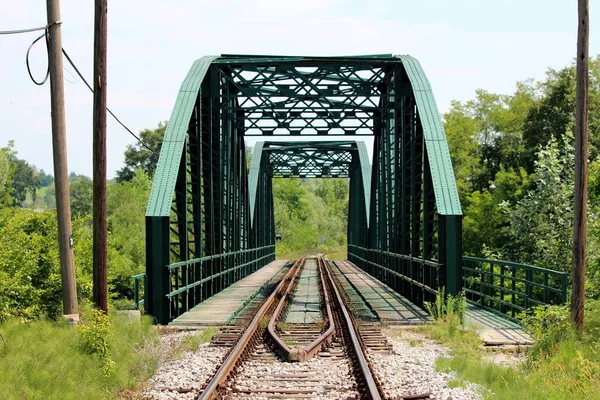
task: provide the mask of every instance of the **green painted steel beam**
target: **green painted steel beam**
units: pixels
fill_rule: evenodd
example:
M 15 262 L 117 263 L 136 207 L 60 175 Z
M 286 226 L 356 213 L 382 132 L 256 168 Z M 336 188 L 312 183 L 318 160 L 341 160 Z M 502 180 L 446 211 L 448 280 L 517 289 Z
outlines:
M 406 55 L 397 56 L 401 61 L 410 81 L 416 102 L 420 120 L 423 127 L 423 132 L 428 153 L 438 214 L 445 215 L 462 215 L 456 182 L 442 120 L 436 104 L 430 84 L 419 62 L 413 57 Z
M 166 129 L 147 207 L 146 216 L 150 217 L 169 216 L 171 205 L 179 168 L 180 161 L 185 145 L 189 122 L 199 94 L 201 85 L 212 62 L 218 58 L 217 56 L 206 56 L 194 62 L 180 89 Z

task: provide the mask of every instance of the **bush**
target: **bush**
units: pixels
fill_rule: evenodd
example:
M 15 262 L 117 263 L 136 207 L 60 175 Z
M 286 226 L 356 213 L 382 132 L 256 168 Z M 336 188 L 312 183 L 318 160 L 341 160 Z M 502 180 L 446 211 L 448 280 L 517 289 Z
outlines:
M 103 311 L 95 309 L 93 312 L 93 317 L 92 321 L 77 326 L 77 330 L 79 334 L 79 343 L 82 350 L 88 354 L 93 355 L 97 355 L 103 368 L 105 376 L 109 376 L 115 372 L 115 362 L 109 357 L 110 339 L 110 323 L 108 317 Z

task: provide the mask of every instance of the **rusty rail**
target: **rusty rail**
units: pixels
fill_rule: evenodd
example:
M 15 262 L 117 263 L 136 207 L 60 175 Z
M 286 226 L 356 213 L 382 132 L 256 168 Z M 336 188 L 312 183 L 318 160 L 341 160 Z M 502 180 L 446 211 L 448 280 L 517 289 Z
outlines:
M 346 326 L 348 335 L 350 339 L 350 343 L 346 345 L 351 346 L 357 362 L 357 367 L 362 378 L 364 385 L 361 395 L 368 399 L 379 400 L 385 397 L 380 392 L 375 378 L 363 349 L 361 345 L 360 336 L 355 327 L 351 316 L 344 303 L 341 295 L 334 281 L 327 263 L 323 262 L 330 286 L 335 295 L 336 303 L 343 315 L 343 321 Z
M 277 298 L 290 284 L 299 274 L 300 268 L 304 263 L 304 259 L 298 259 L 274 291 L 265 302 L 259 310 L 240 339 L 223 362 L 198 399 L 203 400 L 214 399 L 222 385 L 228 378 L 242 356 L 247 350 L 248 345 L 254 337 L 260 326 L 261 320 L 265 317 Z
M 300 349 L 288 346 L 277 333 L 276 324 L 284 309 L 287 302 L 292 295 L 293 289 L 293 285 L 289 285 L 286 295 L 281 298 L 277 308 L 270 319 L 268 327 L 268 334 L 276 350 L 282 358 L 288 361 L 306 361 L 315 355 L 324 347 L 332 342 L 335 330 L 332 311 L 329 297 L 324 277 L 324 261 L 318 257 L 317 262 L 321 278 L 322 291 L 327 315 L 328 327 L 323 333 L 309 344 Z

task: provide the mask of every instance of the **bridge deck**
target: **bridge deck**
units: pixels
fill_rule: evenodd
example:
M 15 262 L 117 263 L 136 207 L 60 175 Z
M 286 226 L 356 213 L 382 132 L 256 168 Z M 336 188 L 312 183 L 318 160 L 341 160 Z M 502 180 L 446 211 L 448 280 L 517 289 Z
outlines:
M 357 300 L 367 304 L 368 308 L 384 323 L 395 325 L 410 325 L 426 323 L 432 321 L 427 313 L 396 292 L 388 286 L 367 274 L 350 262 L 346 261 L 336 261 L 338 278 L 348 293 L 353 292 L 359 295 L 349 297 L 362 298 Z M 519 325 L 472 304 L 468 304 L 466 315 L 466 325 L 476 330 L 486 345 L 490 346 L 507 345 L 525 345 L 532 344 L 532 339 Z
M 242 279 L 223 290 L 172 321 L 169 325 L 182 326 L 215 326 L 227 324 L 252 296 L 260 296 L 258 292 L 262 286 L 278 273 L 287 262 L 286 260 L 277 260 L 272 262 L 250 275 Z
M 430 317 L 425 311 L 418 307 L 385 284 L 361 270 L 352 263 L 348 261 L 336 261 L 337 270 L 334 270 L 347 293 L 356 293 L 359 298 L 368 305 L 369 309 L 375 314 L 382 323 L 392 324 L 407 325 L 423 324 L 430 321 Z M 356 298 L 353 294 L 349 296 Z

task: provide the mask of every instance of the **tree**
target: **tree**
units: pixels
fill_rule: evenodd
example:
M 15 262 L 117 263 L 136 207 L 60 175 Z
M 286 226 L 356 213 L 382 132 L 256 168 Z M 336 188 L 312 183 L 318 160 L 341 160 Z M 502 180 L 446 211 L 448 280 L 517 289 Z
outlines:
M 142 141 L 148 148 L 138 142 L 133 145 L 128 145 L 125 154 L 125 166 L 115 174 L 117 182 L 129 181 L 133 178 L 136 169 L 140 168 L 144 170 L 148 176 L 153 177 L 158 160 L 163 138 L 167 127 L 166 122 L 160 122 L 157 129 L 151 130 L 147 129 L 140 132 L 140 137 Z
M 561 145 L 558 140 L 552 139 L 549 144 L 538 151 L 538 159 L 535 163 L 535 172 L 532 178 L 533 189 L 528 192 L 514 207 L 507 203 L 502 205 L 509 224 L 505 229 L 507 238 L 502 249 L 503 258 L 531 264 L 550 269 L 569 272 L 571 267 L 571 255 L 573 232 L 572 227 L 573 219 L 574 152 L 571 138 L 564 138 Z
M 151 188 L 151 181 L 146 173 L 141 169 L 137 169 L 131 181 L 111 184 L 108 188 L 108 226 L 109 234 L 108 275 L 110 288 L 117 297 L 126 298 L 133 298 L 133 291 L 131 276 L 144 272 L 145 264 L 145 215 L 146 207 Z
M 34 203 L 36 199 L 36 192 L 40 185 L 40 181 L 35 169 L 24 160 L 16 158 L 12 161 L 14 170 L 12 178 L 13 182 L 11 195 L 13 199 L 13 205 L 18 206 L 25 202 L 28 191 L 31 195 Z
M 42 168 L 39 172 L 39 176 L 40 182 L 41 187 L 45 187 L 49 186 L 53 184 L 54 180 L 53 176 L 45 173 L 45 172 Z
M 84 217 L 92 213 L 93 207 L 93 200 L 92 181 L 90 178 L 83 176 L 79 176 L 73 181 L 71 181 L 69 186 L 70 190 L 71 210 L 73 217 Z
M 8 157 L 5 152 L 0 149 L 0 206 L 9 202 L 8 196 L 8 192 L 7 188 L 10 186 L 11 182 L 10 164 L 9 163 Z

